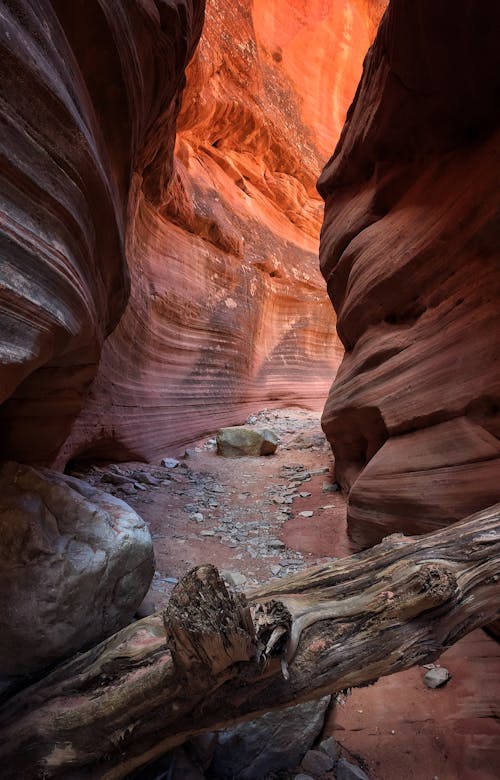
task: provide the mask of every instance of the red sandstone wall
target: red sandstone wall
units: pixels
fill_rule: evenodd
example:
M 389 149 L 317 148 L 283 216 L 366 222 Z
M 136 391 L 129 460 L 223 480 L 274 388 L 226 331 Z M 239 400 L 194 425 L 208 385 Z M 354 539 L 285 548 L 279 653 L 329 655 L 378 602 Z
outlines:
M 126 4 L 107 0 L 14 0 L 2 4 L 0 46 L 2 109 L 0 203 L 0 404 L 0 430 L 2 454 L 22 460 L 51 461 L 68 433 L 97 369 L 104 339 L 116 325 L 125 308 L 129 291 L 129 278 L 125 258 L 126 224 L 145 192 L 152 203 L 160 201 L 170 176 L 178 97 L 185 69 L 202 26 L 203 0 L 129 0 Z
M 128 245 L 133 294 L 124 317 L 104 348 L 103 361 L 86 406 L 60 456 L 60 462 L 79 454 L 157 459 L 223 424 L 240 421 L 259 407 L 292 404 L 321 408 L 343 351 L 335 333 L 335 321 L 317 265 L 318 238 L 322 208 L 314 186 L 327 151 L 335 141 L 360 74 L 362 59 L 375 29 L 381 3 L 331 0 L 229 3 L 225 0 L 208 2 L 204 34 L 188 73 L 188 81 L 179 118 L 174 177 L 168 193 L 156 203 L 141 194 L 129 222 Z
M 338 332 L 347 350 L 324 411 L 323 424 L 335 452 L 338 479 L 349 493 L 349 527 L 353 540 L 367 546 L 392 531 L 423 532 L 451 522 L 500 500 L 500 409 L 499 132 L 500 61 L 497 36 L 500 22 L 498 3 L 457 0 L 451 13 L 448 5 L 415 0 L 392 2 L 365 64 L 363 77 L 337 149 L 320 178 L 320 190 L 327 203 L 321 243 L 321 265 L 338 318 Z

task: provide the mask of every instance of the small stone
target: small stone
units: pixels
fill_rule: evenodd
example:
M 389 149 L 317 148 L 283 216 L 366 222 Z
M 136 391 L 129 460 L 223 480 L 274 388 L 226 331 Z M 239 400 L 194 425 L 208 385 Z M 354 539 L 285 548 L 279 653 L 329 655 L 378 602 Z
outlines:
M 323 740 L 319 745 L 319 750 L 325 753 L 329 756 L 336 762 L 338 755 L 337 744 L 332 736 L 327 738 Z
M 201 532 L 201 536 L 208 537 L 213 537 L 216 535 L 214 530 L 202 530 Z
M 324 481 L 322 485 L 322 492 L 325 493 L 334 493 L 339 491 L 340 489 L 338 483 L 334 482 L 333 483 L 326 481 Z
M 136 471 L 132 473 L 136 482 L 142 483 L 143 485 L 147 485 L 156 486 L 160 484 L 159 480 L 153 476 L 145 472 Z
M 318 750 L 309 750 L 305 755 L 302 761 L 301 766 L 306 772 L 310 772 L 314 775 L 321 775 L 331 770 L 334 765 L 334 761 L 330 756 L 323 752 Z
M 426 686 L 432 689 L 438 688 L 444 686 L 451 678 L 451 674 L 446 668 L 442 667 L 436 667 L 428 671 L 424 676 L 423 680 Z
M 314 512 L 310 510 L 306 510 L 299 513 L 299 516 L 303 517 L 308 518 L 312 517 L 314 514 Z
M 107 483 L 120 486 L 127 485 L 132 485 L 132 480 L 128 477 L 123 476 L 122 474 L 114 473 L 104 473 L 101 478 L 101 481 Z
M 269 541 L 267 545 L 270 549 L 284 549 L 286 545 L 285 544 L 285 543 L 279 540 L 275 539 L 270 541 Z
M 367 774 L 358 766 L 351 763 L 344 759 L 340 759 L 337 763 L 336 768 L 336 776 L 337 780 L 370 780 Z
M 282 565 L 272 565 L 271 567 L 271 571 L 273 575 L 278 575 L 280 572 L 282 567 L 280 566 Z
M 127 495 L 132 495 L 137 493 L 136 489 L 133 484 L 125 484 L 120 487 L 121 491 Z
M 229 584 L 235 587 L 243 586 L 247 582 L 247 578 L 239 572 L 235 571 L 224 570 L 220 572 L 222 578 Z
M 314 779 L 311 775 L 299 774 L 294 776 L 294 780 L 314 780 Z
M 164 580 L 166 583 L 173 584 L 177 584 L 178 580 L 178 578 L 172 577 L 165 577 Z
M 311 496 L 311 493 L 309 492 L 300 492 L 299 495 L 302 498 L 306 498 Z
M 173 458 L 165 458 L 161 460 L 161 465 L 166 468 L 171 468 L 171 469 L 175 468 L 179 465 L 179 461 Z
M 208 488 L 211 492 L 219 494 L 225 493 L 225 489 L 222 485 L 218 484 L 214 484 L 214 485 Z
M 203 514 L 199 512 L 195 512 L 189 516 L 191 521 L 193 521 L 199 523 L 204 522 L 204 516 Z

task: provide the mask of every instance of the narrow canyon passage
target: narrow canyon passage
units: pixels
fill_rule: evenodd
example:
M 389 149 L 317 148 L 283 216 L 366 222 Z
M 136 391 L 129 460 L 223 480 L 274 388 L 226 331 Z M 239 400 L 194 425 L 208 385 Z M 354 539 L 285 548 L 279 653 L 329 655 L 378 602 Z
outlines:
M 453 9 L 421 0 L 157 0 L 0 0 L 1 125 L 0 146 L 0 764 L 6 780 L 119 780 L 497 780 L 500 763 L 499 673 L 500 665 L 500 189 L 498 185 L 500 114 L 499 6 L 495 0 L 456 0 Z
M 346 502 L 334 479 L 334 460 L 320 424 L 319 414 L 296 409 L 264 410 L 248 417 L 250 427 L 269 427 L 278 434 L 281 442 L 274 456 L 223 458 L 217 455 L 215 437 L 197 441 L 179 460 L 171 458 L 166 468 L 139 463 L 85 464 L 72 468 L 70 473 L 127 501 L 149 523 L 155 550 L 156 567 L 154 580 L 139 614 L 165 608 L 177 581 L 195 566 L 212 562 L 235 589 L 244 592 L 260 585 L 351 554 L 356 550 L 347 533 Z M 453 677 L 446 687 L 430 691 L 422 681 L 427 669 L 421 666 L 380 680 L 373 686 L 357 689 L 330 708 L 321 736 L 333 736 L 344 758 L 362 766 L 372 780 L 426 779 L 457 780 L 496 780 L 500 763 L 500 740 L 496 715 L 500 693 L 500 645 L 479 630 L 464 638 L 437 660 Z M 172 764 L 173 779 L 184 780 L 189 766 L 178 757 Z M 296 777 L 294 772 L 281 772 L 280 779 Z M 334 776 L 327 771 L 318 776 L 327 780 Z

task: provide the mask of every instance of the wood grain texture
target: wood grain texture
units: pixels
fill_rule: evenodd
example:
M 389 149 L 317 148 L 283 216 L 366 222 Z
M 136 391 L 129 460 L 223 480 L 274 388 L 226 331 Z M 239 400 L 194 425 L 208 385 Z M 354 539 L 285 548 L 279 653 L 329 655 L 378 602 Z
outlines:
M 41 681 L 7 701 L 0 711 L 0 757 L 9 777 L 120 778 L 157 757 L 191 735 L 253 717 L 268 710 L 354 686 L 367 685 L 379 677 L 432 660 L 466 633 L 498 616 L 500 564 L 500 504 L 447 528 L 415 539 L 395 534 L 373 549 L 265 586 L 244 596 L 231 594 L 212 565 L 192 569 L 177 585 L 167 610 L 135 623 L 92 650 L 62 665 Z

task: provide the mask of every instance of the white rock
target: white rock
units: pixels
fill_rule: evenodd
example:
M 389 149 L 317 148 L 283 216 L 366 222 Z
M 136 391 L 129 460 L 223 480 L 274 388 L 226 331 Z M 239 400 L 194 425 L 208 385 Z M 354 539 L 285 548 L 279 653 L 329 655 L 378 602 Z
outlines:
M 449 671 L 444 667 L 436 667 L 428 671 L 427 671 L 423 678 L 423 680 L 426 686 L 432 689 L 438 688 L 443 686 L 451 679 L 451 675 Z
M 161 465 L 166 468 L 175 468 L 179 465 L 179 461 L 173 458 L 168 457 L 161 460 Z

